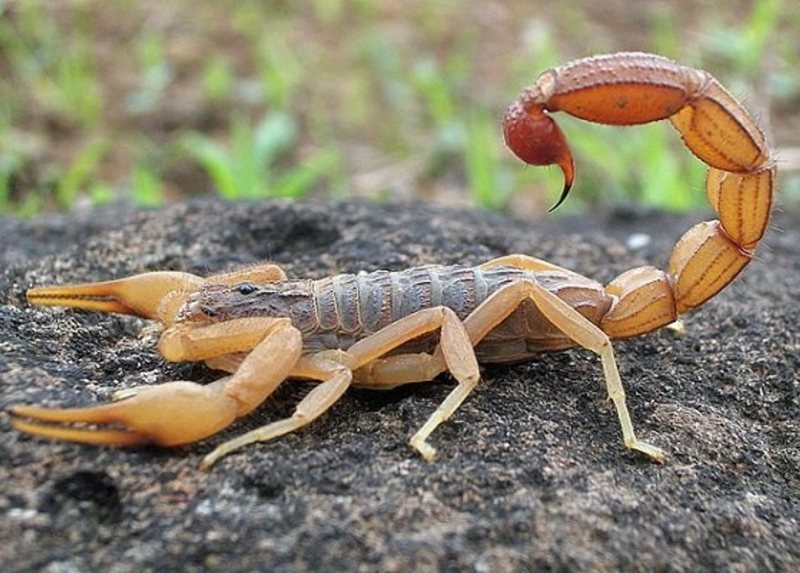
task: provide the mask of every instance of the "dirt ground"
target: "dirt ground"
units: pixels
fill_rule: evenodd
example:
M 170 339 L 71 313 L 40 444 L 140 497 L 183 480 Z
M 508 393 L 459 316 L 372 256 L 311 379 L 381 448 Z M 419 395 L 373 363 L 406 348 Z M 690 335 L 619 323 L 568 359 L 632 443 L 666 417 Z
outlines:
M 615 344 L 638 434 L 669 451 L 668 464 L 659 467 L 623 449 L 613 408 L 605 399 L 599 362 L 585 350 L 552 354 L 515 367 L 486 367 L 482 383 L 456 415 L 431 438 L 441 454 L 435 463 L 424 463 L 405 443 L 450 389 L 449 379 L 380 393 L 353 389 L 322 419 L 304 431 L 227 457 L 208 474 L 197 469 L 198 461 L 216 443 L 289 412 L 304 386 L 288 383 L 257 412 L 214 439 L 176 450 L 102 448 L 44 441 L 12 432 L 6 415 L 0 416 L 0 559 L 6 571 L 377 571 L 692 570 L 785 571 L 800 569 L 800 335 L 800 215 L 779 212 L 757 258 L 731 288 L 687 318 L 683 338 L 667 330 Z M 81 404 L 106 400 L 114 389 L 174 379 L 211 380 L 215 375 L 199 365 L 165 363 L 156 353 L 157 330 L 139 319 L 25 306 L 24 292 L 29 286 L 104 279 L 146 270 L 177 269 L 204 274 L 267 259 L 283 264 L 291 276 L 321 277 L 330 273 L 435 263 L 475 263 L 509 252 L 528 252 L 605 281 L 631 266 L 651 262 L 663 267 L 673 242 L 694 222 L 692 218 L 631 212 L 531 223 L 478 212 L 420 205 L 316 202 L 233 204 L 207 200 L 145 212 L 122 207 L 46 216 L 29 222 L 1 218 L 0 285 L 0 408 L 16 403 Z M 636 250 L 626 246 L 634 232 L 650 240 Z

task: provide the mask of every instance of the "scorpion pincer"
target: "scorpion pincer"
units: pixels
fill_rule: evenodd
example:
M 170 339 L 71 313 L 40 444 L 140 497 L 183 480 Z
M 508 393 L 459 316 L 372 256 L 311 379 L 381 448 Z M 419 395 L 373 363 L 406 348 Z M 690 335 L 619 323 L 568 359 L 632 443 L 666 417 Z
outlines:
M 695 225 L 676 243 L 666 272 L 649 266 L 631 269 L 604 286 L 554 264 L 516 253 L 473 267 L 420 267 L 401 271 L 335 276 L 318 280 L 287 279 L 281 268 L 269 264 L 204 278 L 180 272 L 152 272 L 107 282 L 29 289 L 29 303 L 132 314 L 159 321 L 166 327 L 158 343 L 161 354 L 170 361 L 199 361 L 229 374 L 209 385 L 178 381 L 121 391 L 110 404 L 84 408 L 57 409 L 20 405 L 10 408 L 16 429 L 44 437 L 95 444 L 124 445 L 151 443 L 170 446 L 194 442 L 215 434 L 257 407 L 288 377 L 318 381 L 290 416 L 225 442 L 202 460 L 205 467 L 240 447 L 297 430 L 326 412 L 352 384 L 377 389 L 430 380 L 447 370 L 458 383 L 409 442 L 428 461 L 436 455 L 428 436 L 457 410 L 479 381 L 479 362 L 512 362 L 538 353 L 579 346 L 600 355 L 607 391 L 617 412 L 625 445 L 660 463 L 666 459 L 662 449 L 636 438 L 610 341 L 654 331 L 716 295 L 747 265 L 766 229 L 771 208 L 775 167 L 761 131 L 740 103 L 709 74 L 648 53 L 619 53 L 577 60 L 543 73 L 510 107 L 503 121 L 506 145 L 528 165 L 558 165 L 565 175 L 561 203 L 573 185 L 574 167 L 571 152 L 551 114 L 559 110 L 585 120 L 614 125 L 635 125 L 668 118 L 692 153 L 708 165 L 707 195 L 719 219 Z

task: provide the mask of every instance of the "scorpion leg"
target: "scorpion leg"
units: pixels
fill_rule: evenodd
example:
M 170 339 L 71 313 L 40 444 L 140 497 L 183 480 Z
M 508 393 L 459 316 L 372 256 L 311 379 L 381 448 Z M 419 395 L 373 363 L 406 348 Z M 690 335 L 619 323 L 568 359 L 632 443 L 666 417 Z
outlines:
M 601 358 L 608 395 L 615 406 L 621 427 L 624 443 L 629 448 L 643 453 L 655 461 L 665 462 L 665 454 L 661 449 L 636 438 L 625 398 L 625 393 L 618 370 L 611 342 L 606 334 L 585 317 L 553 293 L 533 282 L 515 282 L 496 292 L 468 317 L 466 324 L 469 334 L 473 341 L 481 339 L 517 308 L 522 301 L 529 298 L 550 322 L 579 345 L 596 353 Z
M 217 357 L 209 358 L 204 361 L 207 366 L 212 369 L 232 373 L 236 371 L 247 355 L 246 353 L 233 353 Z
M 30 305 L 70 307 L 109 313 L 130 314 L 171 324 L 178 308 L 183 302 L 188 293 L 195 291 L 204 284 L 234 284 L 245 281 L 266 282 L 285 280 L 285 273 L 277 265 L 265 264 L 204 278 L 184 272 L 163 271 L 142 273 L 128 277 L 107 281 L 27 289 L 26 296 Z
M 511 254 L 490 260 L 480 265 L 481 269 L 493 268 L 506 266 L 534 272 L 552 271 L 565 272 L 575 274 L 574 272 L 544 260 L 522 254 Z
M 234 374 L 205 386 L 186 381 L 178 381 L 152 386 L 140 386 L 129 392 L 127 398 L 110 404 L 85 408 L 53 409 L 30 406 L 15 406 L 11 408 L 12 423 L 17 429 L 40 436 L 93 444 L 124 445 L 150 443 L 171 446 L 194 442 L 214 434 L 226 427 L 234 420 L 252 411 L 287 377 L 299 359 L 302 349 L 302 337 L 287 319 L 253 318 L 241 319 L 190 329 L 168 329 L 162 338 L 162 350 L 168 359 L 183 360 L 199 357 L 230 354 L 238 351 L 251 350 Z M 97 427 L 77 427 L 72 424 L 93 424 Z
M 531 299 L 548 320 L 581 346 L 601 355 L 608 395 L 615 405 L 622 431 L 624 443 L 629 448 L 643 453 L 655 461 L 663 462 L 666 456 L 662 450 L 636 438 L 625 399 L 625 392 L 619 374 L 610 339 L 600 329 L 562 300 L 539 285 L 527 282 L 517 282 L 508 285 L 491 296 L 464 321 L 464 326 L 473 346 L 478 344 L 489 332 L 504 320 L 526 299 Z M 432 355 L 403 354 L 386 358 L 369 367 L 368 386 L 373 387 L 389 387 L 399 384 L 431 379 L 445 370 L 441 352 L 438 348 Z M 438 426 L 452 415 L 469 392 L 458 386 L 412 438 L 412 445 L 419 443 L 426 445 L 427 438 Z
M 636 438 L 625 398 L 625 394 L 609 337 L 582 315 L 555 295 L 535 283 L 515 282 L 496 292 L 464 320 L 464 329 L 473 347 L 479 343 L 488 333 L 504 320 L 526 299 L 531 299 L 547 319 L 578 344 L 600 355 L 602 361 L 607 391 L 616 408 L 626 446 L 645 454 L 655 461 L 664 462 L 665 456 L 662 450 Z M 401 384 L 431 380 L 448 368 L 446 346 L 447 341 L 443 334 L 441 345 L 433 354 L 402 354 L 372 361 L 356 371 L 357 381 L 372 388 L 387 388 Z M 474 383 L 460 383 L 411 439 L 411 445 L 420 451 L 425 459 L 431 459 L 436 451 L 426 442 L 432 432 L 455 412 L 477 383 L 477 378 Z M 521 256 L 497 259 L 497 265 L 534 265 L 540 271 L 539 264 L 550 265 L 536 259 Z
M 438 353 L 414 353 L 394 355 L 386 358 L 375 360 L 354 372 L 354 379 L 356 384 L 373 389 L 390 389 L 404 384 L 429 381 L 443 372 L 447 368 L 439 351 Z M 512 254 L 493 259 L 482 264 L 480 268 L 484 269 L 500 267 L 512 267 L 535 272 L 554 271 L 575 274 L 574 272 L 544 260 L 522 254 Z M 465 328 L 469 334 L 475 317 L 468 317 L 465 321 Z M 474 335 L 469 335 L 474 347 L 480 340 Z
M 435 366 L 431 373 L 419 372 L 419 355 L 402 355 L 406 365 L 399 370 L 400 381 L 389 381 L 384 387 L 432 378 L 445 367 L 452 373 L 458 384 L 432 416 L 440 423 L 456 410 L 478 383 L 480 376 L 479 368 L 470 339 L 455 312 L 446 307 L 436 307 L 419 311 L 395 322 L 375 333 L 357 342 L 345 351 L 334 352 L 350 369 L 366 375 L 361 382 L 372 387 L 381 386 L 378 370 L 373 377 L 373 383 L 369 383 L 369 364 L 377 360 L 379 364 L 397 364 L 397 357 L 381 358 L 385 354 L 420 336 L 441 329 L 440 344 L 432 360 L 436 365 L 440 361 L 444 367 Z M 429 432 L 417 432 L 409 442 L 427 460 L 433 459 L 436 450 L 424 440 Z
M 430 381 L 447 369 L 442 352 L 428 353 L 421 353 L 405 353 L 374 360 L 354 372 L 354 384 L 363 387 L 376 390 L 388 390 L 405 384 L 425 382 Z
M 293 378 L 306 378 L 323 381 L 302 400 L 291 417 L 254 430 L 221 445 L 203 460 L 204 467 L 209 467 L 222 456 L 251 443 L 269 440 L 303 427 L 321 415 L 338 400 L 351 383 L 353 371 L 365 373 L 373 362 L 396 364 L 395 359 L 405 357 L 408 366 L 400 369 L 400 376 L 404 379 L 389 385 L 405 384 L 409 375 L 416 381 L 431 379 L 447 366 L 459 383 L 436 412 L 454 412 L 479 381 L 479 370 L 470 341 L 461 322 L 451 309 L 439 307 L 423 310 L 404 318 L 357 342 L 345 351 L 330 351 L 302 357 L 289 375 Z M 419 374 L 420 355 L 402 355 L 381 360 L 381 356 L 409 341 L 437 329 L 442 329 L 440 350 L 433 356 L 429 355 L 429 364 L 433 365 L 432 375 Z M 410 442 L 427 460 L 434 457 L 435 449 L 425 442 L 424 436 L 418 433 Z M 236 363 L 236 355 L 224 355 L 219 362 L 212 360 L 207 362 L 223 369 Z M 362 379 L 370 387 L 377 386 Z
M 289 375 L 291 377 L 321 380 L 320 384 L 315 387 L 300 401 L 291 417 L 274 422 L 246 433 L 222 444 L 202 459 L 201 466 L 207 469 L 222 457 L 249 444 L 266 441 L 294 431 L 307 425 L 323 414 L 342 396 L 349 386 L 352 378 L 352 372 L 344 365 L 319 355 L 308 355 L 300 358 Z

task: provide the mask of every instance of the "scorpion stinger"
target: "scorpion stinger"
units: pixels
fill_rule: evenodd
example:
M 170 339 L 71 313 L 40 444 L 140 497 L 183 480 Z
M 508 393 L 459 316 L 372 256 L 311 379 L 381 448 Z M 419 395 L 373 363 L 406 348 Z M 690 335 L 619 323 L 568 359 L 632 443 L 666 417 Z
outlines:
M 504 117 L 503 126 L 504 137 L 507 145 L 514 154 L 528 164 L 540 166 L 558 165 L 564 176 L 564 183 L 561 194 L 555 205 L 547 211 L 552 212 L 565 201 L 573 185 L 575 172 L 573 156 L 564 136 L 557 124 L 537 99 L 541 99 L 541 89 L 530 88 L 523 93 L 522 97 L 510 105 Z

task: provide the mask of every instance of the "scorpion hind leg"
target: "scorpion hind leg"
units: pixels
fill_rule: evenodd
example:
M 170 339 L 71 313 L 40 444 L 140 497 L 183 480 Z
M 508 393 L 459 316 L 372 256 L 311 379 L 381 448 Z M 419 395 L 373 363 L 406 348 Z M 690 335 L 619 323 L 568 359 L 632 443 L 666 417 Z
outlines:
M 465 320 L 465 326 L 473 344 L 477 344 L 489 332 L 509 316 L 525 300 L 531 300 L 547 319 L 551 323 L 579 345 L 600 355 L 604 371 L 607 392 L 615 406 L 621 427 L 624 444 L 630 449 L 641 452 L 654 461 L 663 463 L 666 457 L 663 451 L 659 448 L 636 438 L 626 402 L 624 389 L 617 368 L 612 346 L 609 337 L 585 317 L 557 296 L 535 282 L 519 281 L 507 285 L 493 294 Z M 522 257 L 517 261 L 525 265 L 530 264 L 537 265 L 538 261 Z M 513 256 L 506 260 L 513 261 Z

